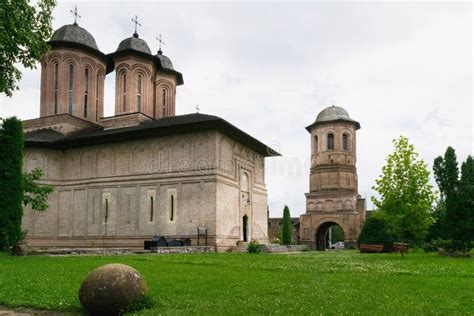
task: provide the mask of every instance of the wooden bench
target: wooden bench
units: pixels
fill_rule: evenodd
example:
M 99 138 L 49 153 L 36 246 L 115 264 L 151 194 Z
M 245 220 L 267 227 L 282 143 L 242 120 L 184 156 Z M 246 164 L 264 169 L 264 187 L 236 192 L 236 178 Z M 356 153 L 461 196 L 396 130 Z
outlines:
M 393 243 L 393 246 L 392 251 L 395 252 L 401 252 L 399 253 L 403 256 L 404 253 L 408 254 L 409 243 Z
M 359 250 L 360 252 L 371 253 L 379 253 L 383 252 L 384 248 L 384 245 L 382 244 L 360 244 L 359 246 Z

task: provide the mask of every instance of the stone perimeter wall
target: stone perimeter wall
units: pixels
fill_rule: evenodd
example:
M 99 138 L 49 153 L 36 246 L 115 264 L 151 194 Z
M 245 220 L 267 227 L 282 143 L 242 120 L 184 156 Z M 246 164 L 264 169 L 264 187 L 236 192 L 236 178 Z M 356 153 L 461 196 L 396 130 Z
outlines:
M 241 144 L 216 131 L 184 134 L 75 149 L 55 150 L 40 148 L 25 148 L 25 169 L 41 168 L 45 175 L 44 183 L 52 184 L 55 188 L 49 199 L 50 209 L 46 212 L 33 212 L 28 206 L 25 210 L 22 228 L 27 230 L 26 245 L 32 247 L 143 247 L 143 240 L 155 235 L 163 235 L 169 238 L 191 238 L 193 245 L 197 244 L 197 227 L 206 227 L 208 231 L 208 242 L 219 250 L 225 250 L 242 238 L 242 214 L 248 214 L 250 221 L 250 238 L 267 243 L 267 198 L 264 180 L 264 158 Z M 241 204 L 243 195 L 247 205 Z M 170 213 L 173 204 L 173 219 Z

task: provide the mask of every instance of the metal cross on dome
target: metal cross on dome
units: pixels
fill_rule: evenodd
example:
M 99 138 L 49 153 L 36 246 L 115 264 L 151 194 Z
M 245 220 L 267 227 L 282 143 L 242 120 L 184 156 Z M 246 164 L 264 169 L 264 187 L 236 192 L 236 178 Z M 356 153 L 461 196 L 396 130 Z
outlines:
M 135 34 L 139 34 L 137 32 L 137 27 L 139 26 L 141 27 L 142 25 L 138 22 L 138 18 L 136 15 L 135 18 L 132 18 L 132 22 L 136 23 L 135 24 Z
M 199 105 L 197 104 L 195 108 L 196 109 L 196 113 L 199 113 L 200 111 Z
M 69 11 L 74 15 L 74 25 L 77 25 L 77 18 L 81 18 L 81 17 L 78 13 L 77 9 L 77 5 L 75 5 L 74 11 L 72 10 Z
M 164 41 L 162 39 L 162 34 L 159 34 L 159 37 L 156 37 L 156 39 L 159 43 L 159 51 L 163 50 L 162 49 L 162 45 L 166 45 Z

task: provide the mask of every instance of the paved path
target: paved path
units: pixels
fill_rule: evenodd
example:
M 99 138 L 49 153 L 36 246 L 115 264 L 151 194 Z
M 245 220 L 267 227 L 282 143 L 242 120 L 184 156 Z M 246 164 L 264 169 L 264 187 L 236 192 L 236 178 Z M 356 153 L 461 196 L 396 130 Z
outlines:
M 79 313 L 65 312 L 52 311 L 44 310 L 35 310 L 24 308 L 10 308 L 2 306 L 0 306 L 0 316 L 47 316 L 45 315 L 52 316 L 72 316 L 83 315 Z

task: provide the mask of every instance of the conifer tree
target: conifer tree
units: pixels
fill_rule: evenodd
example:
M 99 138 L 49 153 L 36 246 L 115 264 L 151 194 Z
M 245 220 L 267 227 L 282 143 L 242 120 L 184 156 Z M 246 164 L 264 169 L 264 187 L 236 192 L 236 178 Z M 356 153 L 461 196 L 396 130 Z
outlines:
M 286 245 L 290 245 L 292 242 L 292 226 L 290 212 L 289 208 L 285 205 L 283 213 L 282 232 L 281 244 Z
M 0 251 L 10 251 L 22 238 L 21 222 L 23 213 L 22 205 L 23 201 L 23 191 L 24 193 L 22 168 L 23 156 L 23 131 L 21 121 L 14 117 L 3 120 L 0 130 L 0 226 Z
M 440 193 L 440 197 L 436 207 L 433 213 L 433 215 L 436 221 L 430 229 L 430 233 L 429 238 L 434 239 L 442 238 L 449 239 L 449 228 L 452 224 L 448 224 L 447 213 L 447 209 L 453 210 L 456 206 L 457 200 L 456 195 L 457 193 L 459 173 L 457 159 L 455 151 L 452 147 L 447 147 L 444 157 L 440 156 L 434 159 L 433 169 L 434 177 L 437 183 Z
M 454 204 L 452 209 L 448 209 L 447 217 L 449 228 L 449 236 L 453 243 L 454 250 L 459 250 L 467 253 L 473 247 L 472 243 L 474 242 L 474 161 L 471 155 L 467 159 L 461 166 L 461 176 L 458 187 L 455 204 Z

